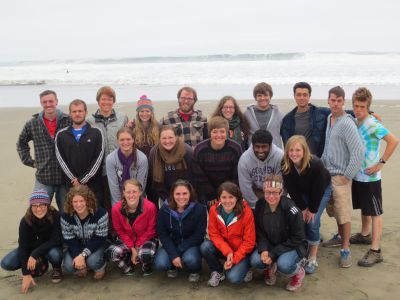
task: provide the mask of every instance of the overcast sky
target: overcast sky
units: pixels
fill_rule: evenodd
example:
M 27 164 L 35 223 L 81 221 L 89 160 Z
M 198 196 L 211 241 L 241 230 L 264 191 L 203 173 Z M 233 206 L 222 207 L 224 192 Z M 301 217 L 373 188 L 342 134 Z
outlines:
M 340 51 L 380 51 L 400 52 L 400 1 L 394 0 L 367 1 L 337 0 L 333 1 L 313 0 L 262 0 L 250 1 L 204 0 L 200 1 L 180 0 L 139 1 L 105 0 L 1 0 L 0 37 L 0 61 L 41 60 L 75 58 L 109 58 L 155 56 L 181 56 L 215 54 Z

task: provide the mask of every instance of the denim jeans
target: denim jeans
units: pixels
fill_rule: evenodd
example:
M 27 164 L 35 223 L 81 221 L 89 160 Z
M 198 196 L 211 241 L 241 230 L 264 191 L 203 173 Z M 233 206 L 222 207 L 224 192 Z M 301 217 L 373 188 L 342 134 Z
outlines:
M 300 266 L 301 259 L 298 254 L 296 250 L 292 250 L 281 254 L 278 258 L 276 262 L 278 271 L 287 276 L 292 276 L 298 273 Z M 257 249 L 252 252 L 250 260 L 252 267 L 258 269 L 264 269 L 269 267 L 269 265 L 264 264 L 261 260 L 260 254 L 259 254 Z
M 104 256 L 104 252 L 107 247 L 105 245 L 103 246 L 102 246 L 93 253 L 89 255 L 86 259 L 86 263 L 87 267 L 95 272 L 104 270 L 106 263 Z M 66 271 L 70 273 L 73 273 L 78 270 L 76 270 L 73 265 L 73 259 L 67 250 L 66 254 L 65 252 L 64 260 L 63 264 Z
M 65 199 L 67 192 L 67 188 L 64 183 L 56 185 L 45 185 L 41 183 L 36 179 L 34 188 L 37 189 L 45 189 L 47 192 L 49 196 L 50 200 L 52 200 L 54 195 L 55 195 L 56 202 L 60 213 L 62 213 Z
M 326 188 L 322 198 L 317 212 L 314 216 L 314 220 L 311 222 L 307 224 L 305 224 L 305 229 L 306 237 L 310 245 L 318 245 L 320 242 L 320 220 L 321 216 L 329 201 L 331 196 L 332 190 L 331 184 L 328 184 L 330 185 Z M 303 198 L 307 205 L 308 205 L 309 201 L 310 201 L 308 196 L 303 195 Z
M 1 261 L 1 267 L 5 270 L 10 271 L 14 271 L 20 269 L 22 264 L 19 259 L 18 254 L 18 248 L 17 248 L 8 253 Z M 62 249 L 61 247 L 52 247 L 48 252 L 45 257 L 51 264 L 53 267 L 60 268 L 61 266 L 63 256 Z
M 191 273 L 199 273 L 201 270 L 202 260 L 199 247 L 192 247 L 186 250 L 181 256 L 182 261 L 185 266 L 189 269 Z M 154 266 L 156 270 L 163 271 L 169 270 L 174 268 L 174 267 L 165 249 L 162 246 L 157 252 L 155 257 Z
M 201 253 L 208 265 L 211 271 L 216 271 L 222 274 L 223 270 L 223 266 L 220 260 L 225 258 L 223 254 L 218 250 L 210 240 L 205 240 L 200 247 Z M 249 257 L 248 255 L 237 264 L 230 269 L 225 271 L 226 277 L 229 282 L 234 283 L 241 283 L 249 270 L 250 270 L 250 261 Z

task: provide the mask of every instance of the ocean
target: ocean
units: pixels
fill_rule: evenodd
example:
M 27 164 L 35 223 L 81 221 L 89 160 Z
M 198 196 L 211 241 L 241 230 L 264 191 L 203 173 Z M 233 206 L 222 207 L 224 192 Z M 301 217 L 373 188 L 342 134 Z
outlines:
M 196 88 L 200 100 L 217 100 L 226 95 L 231 95 L 239 99 L 252 99 L 252 90 L 255 84 L 262 81 L 270 83 L 274 90 L 274 99 L 289 99 L 293 98 L 292 85 L 299 81 L 308 81 L 313 87 L 312 99 L 326 99 L 329 88 L 338 85 L 344 86 L 349 99 L 354 90 L 360 86 L 366 86 L 371 89 L 375 100 L 400 100 L 400 53 L 368 52 L 337 52 L 333 53 L 287 53 L 189 56 L 185 57 L 153 57 L 98 59 L 31 61 L 0 62 L 0 107 L 17 106 L 38 106 L 38 93 L 46 89 L 53 89 L 59 94 L 60 104 L 66 104 L 77 97 L 94 104 L 97 89 L 105 84 L 115 88 L 117 95 L 117 101 L 136 101 L 143 93 L 155 101 L 171 100 L 176 99 L 176 91 L 183 86 L 188 85 Z

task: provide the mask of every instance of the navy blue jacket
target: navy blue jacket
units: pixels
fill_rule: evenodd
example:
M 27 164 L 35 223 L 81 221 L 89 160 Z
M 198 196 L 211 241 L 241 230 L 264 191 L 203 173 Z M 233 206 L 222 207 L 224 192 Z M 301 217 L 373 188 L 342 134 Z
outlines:
M 329 108 L 323 107 L 318 107 L 312 104 L 309 104 L 310 110 L 310 125 L 312 132 L 312 138 L 317 148 L 317 153 L 314 153 L 319 157 L 321 157 L 324 149 L 325 141 L 325 134 L 327 123 L 327 117 L 331 112 Z M 290 137 L 294 135 L 295 129 L 295 114 L 297 110 L 297 106 L 293 110 L 286 114 L 283 119 L 281 127 L 280 132 L 284 145 L 285 145 Z
M 160 240 L 170 259 L 172 260 L 177 257 L 181 257 L 182 253 L 188 249 L 195 246 L 199 247 L 204 240 L 205 232 L 206 234 L 207 218 L 207 214 L 206 207 L 197 202 L 192 202 L 185 210 L 180 217 L 177 212 L 169 208 L 166 201 L 159 211 L 157 222 L 157 233 Z

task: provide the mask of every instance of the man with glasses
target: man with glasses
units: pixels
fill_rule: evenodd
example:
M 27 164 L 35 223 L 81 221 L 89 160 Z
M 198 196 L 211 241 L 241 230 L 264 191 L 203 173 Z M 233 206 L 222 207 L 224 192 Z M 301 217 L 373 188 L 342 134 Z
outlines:
M 168 125 L 174 127 L 177 136 L 182 136 L 184 141 L 193 148 L 202 141 L 208 138 L 207 119 L 203 114 L 201 110 L 195 110 L 194 105 L 197 101 L 197 93 L 192 87 L 183 87 L 178 91 L 177 95 L 179 106 L 175 111 L 171 111 L 160 120 L 161 125 Z

